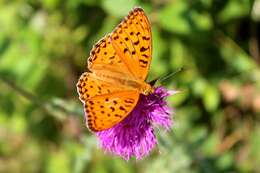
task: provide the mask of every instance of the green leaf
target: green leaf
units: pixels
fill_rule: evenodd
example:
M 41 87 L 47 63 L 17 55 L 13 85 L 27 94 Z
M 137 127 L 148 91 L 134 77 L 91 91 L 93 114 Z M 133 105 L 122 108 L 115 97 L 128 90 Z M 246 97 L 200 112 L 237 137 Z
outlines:
M 175 33 L 182 34 L 188 34 L 191 32 L 191 28 L 189 22 L 190 19 L 189 12 L 187 4 L 183 1 L 174 1 L 174 3 L 168 5 L 163 8 L 162 9 L 159 13 L 159 22 L 161 26 L 165 29 Z
M 204 153 L 208 156 L 213 156 L 217 154 L 217 148 L 218 144 L 222 141 L 219 141 L 219 137 L 217 133 L 216 135 L 215 131 L 214 133 L 209 134 L 206 139 L 200 147 L 201 152 Z
M 177 91 L 179 92 L 173 95 L 168 98 L 169 102 L 171 103 L 176 107 L 177 107 L 183 103 L 187 98 L 189 95 L 190 94 L 188 89 L 186 88 L 178 88 Z
M 19 114 L 16 114 L 12 116 L 9 122 L 12 130 L 13 131 L 19 134 L 21 134 L 25 132 L 27 127 L 27 125 L 26 120 L 24 116 L 20 116 Z
M 171 42 L 170 49 L 171 53 L 170 56 L 171 67 L 175 68 L 179 68 L 184 66 L 185 61 L 184 61 L 186 57 L 186 53 L 187 49 L 186 48 L 183 44 L 179 39 L 172 39 Z
M 150 73 L 148 80 L 152 80 L 159 76 L 159 75 L 163 75 L 165 74 L 167 69 L 167 65 L 165 62 L 166 60 L 162 58 L 162 55 L 165 50 L 166 45 L 160 37 L 158 28 L 154 27 L 153 30 L 153 36 L 152 34 L 153 39 L 153 43 L 152 52 L 153 52 L 151 65 L 150 69 L 152 70 L 148 73 Z
M 48 9 L 54 9 L 60 4 L 60 0 L 43 0 L 42 2 L 44 7 L 46 7 Z
M 212 112 L 216 110 L 218 106 L 220 101 L 220 97 L 218 89 L 217 90 L 216 86 L 212 85 L 208 85 L 205 89 L 203 97 L 203 103 L 207 111 Z
M 66 173 L 70 173 L 70 167 L 68 155 L 62 151 L 53 151 L 49 156 L 47 164 L 47 173 L 55 173 L 59 172 Z
M 102 6 L 109 14 L 120 17 L 126 16 L 131 9 L 137 4 L 136 0 L 103 0 L 101 4 Z
M 207 85 L 207 81 L 203 78 L 197 78 L 192 84 L 192 91 L 194 95 L 199 97 L 203 95 L 206 89 Z
M 229 151 L 226 152 L 222 154 L 224 155 L 221 155 L 221 156 L 218 160 L 216 164 L 217 164 L 220 169 L 227 169 L 231 167 L 233 163 L 233 153 Z
M 192 18 L 196 26 L 196 29 L 199 30 L 208 30 L 212 29 L 213 25 L 210 15 L 207 13 L 203 13 L 193 12 L 192 14 Z
M 242 48 L 238 46 L 236 42 L 227 36 L 225 35 L 221 35 L 221 37 L 223 41 L 221 42 L 222 44 L 220 48 L 220 51 L 223 58 L 229 66 L 233 68 L 239 72 L 245 72 L 252 71 L 252 69 L 256 68 L 256 65 L 252 59 Z M 234 59 L 235 56 L 235 61 Z
M 260 0 L 255 0 L 253 4 L 251 15 L 253 20 L 259 22 L 260 20 Z
M 220 22 L 226 22 L 232 19 L 239 18 L 246 16 L 250 14 L 250 2 L 247 0 L 229 0 L 228 3 L 223 10 L 219 13 L 218 18 Z

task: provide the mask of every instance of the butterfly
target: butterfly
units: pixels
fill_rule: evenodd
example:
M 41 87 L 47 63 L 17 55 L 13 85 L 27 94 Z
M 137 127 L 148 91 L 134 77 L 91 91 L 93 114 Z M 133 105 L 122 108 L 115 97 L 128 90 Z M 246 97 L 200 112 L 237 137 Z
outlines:
M 80 99 L 84 105 L 87 127 L 94 132 L 105 130 L 110 128 L 122 121 L 135 107 L 141 94 L 146 95 L 153 93 L 154 89 L 150 84 L 145 82 L 147 77 L 152 57 L 152 38 L 150 25 L 149 21 L 142 8 L 135 7 L 115 29 L 109 34 L 104 37 L 92 48 L 88 61 L 88 68 L 90 72 L 86 72 L 82 74 L 77 84 L 77 89 Z

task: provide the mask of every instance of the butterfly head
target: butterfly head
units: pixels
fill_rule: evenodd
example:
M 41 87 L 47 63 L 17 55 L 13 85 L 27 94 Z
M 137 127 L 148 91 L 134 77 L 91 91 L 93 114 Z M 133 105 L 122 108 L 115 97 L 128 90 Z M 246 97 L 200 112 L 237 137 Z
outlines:
M 151 84 L 145 83 L 142 88 L 141 91 L 142 94 L 147 95 L 152 94 L 154 92 L 154 88 L 150 85 Z

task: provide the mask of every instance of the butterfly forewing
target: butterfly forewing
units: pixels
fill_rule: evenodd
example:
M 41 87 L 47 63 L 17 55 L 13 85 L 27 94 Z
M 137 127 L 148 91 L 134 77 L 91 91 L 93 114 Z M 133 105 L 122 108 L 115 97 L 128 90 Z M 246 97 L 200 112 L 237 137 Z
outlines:
M 146 79 L 148 72 L 150 66 L 152 49 L 151 35 L 151 31 L 150 26 L 148 19 L 141 8 L 136 8 L 130 12 L 128 16 L 121 22 L 111 34 L 112 44 L 119 56 L 122 60 L 127 66 L 131 66 L 132 71 L 134 71 L 137 78 L 142 80 Z
M 90 71 L 94 71 L 100 69 L 117 69 L 117 70 L 125 73 L 130 76 L 134 76 L 134 75 L 130 73 L 129 67 L 127 67 L 118 55 L 114 49 L 111 43 L 111 39 L 110 39 L 109 35 L 108 35 L 103 38 L 92 48 L 89 59 L 88 60 L 88 68 Z

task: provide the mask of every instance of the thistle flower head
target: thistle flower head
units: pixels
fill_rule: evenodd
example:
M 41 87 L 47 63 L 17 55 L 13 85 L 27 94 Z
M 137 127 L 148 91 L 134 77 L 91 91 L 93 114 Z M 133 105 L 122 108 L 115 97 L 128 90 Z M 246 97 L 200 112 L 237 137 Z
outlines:
M 147 96 L 141 95 L 139 100 L 136 106 L 132 112 L 122 121 L 113 127 L 109 129 L 96 133 L 99 140 L 100 146 L 106 151 L 118 155 L 122 157 L 126 160 L 130 160 L 130 157 L 135 156 L 138 160 L 146 156 L 150 153 L 157 143 L 153 128 L 157 126 L 170 130 L 172 124 L 171 115 L 172 111 L 165 100 L 167 96 L 174 94 L 174 91 L 169 91 L 162 87 L 157 87 L 153 93 Z

